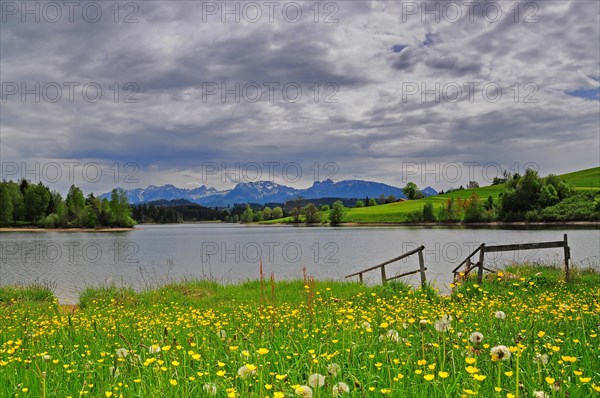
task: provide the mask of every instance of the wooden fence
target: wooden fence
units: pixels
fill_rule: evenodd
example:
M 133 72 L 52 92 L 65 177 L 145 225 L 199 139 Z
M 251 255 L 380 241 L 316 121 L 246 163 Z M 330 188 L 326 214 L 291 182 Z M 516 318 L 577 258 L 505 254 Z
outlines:
M 570 248 L 568 245 L 567 234 L 564 233 L 563 240 L 559 241 L 541 242 L 533 243 L 500 245 L 488 246 L 484 243 L 479 246 L 452 271 L 454 275 L 454 280 L 456 280 L 459 272 L 459 268 L 467 263 L 467 267 L 463 274 L 466 276 L 469 272 L 475 268 L 478 268 L 478 283 L 482 282 L 484 270 L 491 272 L 495 272 L 484 266 L 485 253 L 524 250 L 528 250 L 550 248 L 564 248 L 564 262 L 565 278 L 568 282 L 570 275 L 569 261 L 571 257 L 570 254 Z M 473 265 L 471 258 L 479 252 L 479 261 Z
M 382 283 L 384 284 L 389 281 L 413 274 L 420 273 L 422 287 L 426 284 L 426 276 L 425 271 L 428 269 L 425 267 L 423 254 L 424 246 L 421 246 L 413 250 L 405 253 L 397 257 L 355 273 L 346 276 L 345 278 L 349 278 L 358 275 L 361 283 L 363 282 L 363 274 L 380 268 Z M 388 278 L 386 274 L 385 266 L 415 254 L 416 253 L 418 254 L 419 264 L 419 269 L 417 270 L 407 272 L 394 276 Z

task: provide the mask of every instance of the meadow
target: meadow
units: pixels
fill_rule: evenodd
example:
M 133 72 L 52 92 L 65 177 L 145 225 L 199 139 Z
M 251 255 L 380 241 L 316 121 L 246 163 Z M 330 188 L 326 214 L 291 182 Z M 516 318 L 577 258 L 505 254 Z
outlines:
M 117 287 L 91 288 L 81 293 L 78 307 L 60 306 L 47 286 L 0 287 L 0 397 L 379 397 L 585 397 L 600 396 L 600 275 L 593 271 L 575 270 L 573 281 L 566 283 L 559 268 L 520 265 L 487 276 L 481 285 L 470 279 L 454 284 L 451 295 L 441 295 L 431 286 L 416 290 L 399 282 L 375 287 L 350 282 L 316 281 L 308 276 L 298 281 L 276 281 L 272 278 L 225 286 L 206 281 L 186 281 L 143 292 Z
M 431 203 L 436 213 L 443 208 L 448 199 L 452 198 L 456 200 L 469 200 L 474 194 L 484 203 L 490 196 L 497 206 L 502 193 L 506 191 L 504 183 L 476 188 L 455 190 L 446 193 L 415 200 L 409 200 L 381 205 L 357 208 L 348 208 L 343 219 L 343 223 L 356 223 L 361 224 L 376 223 L 402 223 L 413 222 L 413 213 L 420 213 L 426 203 Z M 597 192 L 600 188 L 600 167 L 596 167 L 566 174 L 558 175 L 577 192 Z M 260 222 L 266 224 L 291 223 L 293 217 L 286 217 L 278 219 Z M 321 224 L 329 223 L 328 212 L 322 212 L 321 217 Z

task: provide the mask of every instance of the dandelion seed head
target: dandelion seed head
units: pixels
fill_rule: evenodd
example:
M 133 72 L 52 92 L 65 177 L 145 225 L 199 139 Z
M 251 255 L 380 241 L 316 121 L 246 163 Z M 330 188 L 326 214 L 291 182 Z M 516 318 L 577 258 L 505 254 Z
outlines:
M 312 398 L 313 394 L 313 393 L 312 389 L 308 386 L 304 385 L 300 386 L 298 386 L 295 390 L 296 395 L 297 395 L 304 398 Z
M 483 334 L 479 332 L 474 332 L 470 335 L 469 340 L 474 344 L 478 344 L 482 342 L 483 340 Z
M 336 363 L 332 363 L 327 366 L 327 370 L 328 374 L 332 376 L 332 377 L 336 377 L 340 371 L 341 370 L 340 366 Z
M 217 394 L 217 388 L 215 384 L 213 383 L 207 383 L 203 385 L 203 390 L 207 395 L 216 396 Z
M 493 361 L 497 361 L 501 360 L 504 361 L 509 360 L 511 356 L 511 352 L 510 351 L 507 347 L 503 345 L 499 345 L 499 346 L 492 347 L 491 352 L 492 359 Z
M 342 382 L 338 382 L 333 386 L 332 391 L 334 397 L 337 397 L 347 393 L 349 393 L 350 389 L 349 387 L 346 383 Z
M 124 358 L 127 357 L 128 353 L 128 350 L 122 347 L 116 350 L 116 356 L 120 358 Z
M 323 386 L 325 382 L 325 377 L 322 375 L 318 373 L 314 373 L 309 376 L 308 381 L 309 386 L 313 388 L 318 388 Z

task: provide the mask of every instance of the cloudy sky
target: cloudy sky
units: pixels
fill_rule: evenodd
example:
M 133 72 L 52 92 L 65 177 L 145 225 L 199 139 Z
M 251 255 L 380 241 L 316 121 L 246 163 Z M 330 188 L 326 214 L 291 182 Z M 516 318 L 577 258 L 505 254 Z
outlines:
M 463 2 L 340 1 L 256 2 L 150 1 L 113 2 L 83 2 L 70 5 L 60 2 L 3 2 L 0 45 L 2 96 L 0 116 L 2 177 L 16 179 L 23 175 L 65 191 L 71 181 L 99 194 L 117 185 L 130 188 L 171 183 L 181 187 L 212 186 L 229 189 L 237 181 L 268 180 L 304 188 L 317 179 L 370 179 L 401 186 L 408 181 L 443 189 L 475 179 L 483 185 L 503 168 L 521 172 L 530 165 L 546 176 L 600 165 L 600 20 L 599 1 L 480 2 L 473 6 Z

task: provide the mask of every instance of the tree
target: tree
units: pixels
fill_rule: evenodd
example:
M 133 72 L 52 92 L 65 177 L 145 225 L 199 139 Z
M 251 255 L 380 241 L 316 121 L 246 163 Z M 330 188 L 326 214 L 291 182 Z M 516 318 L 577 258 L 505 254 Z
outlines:
M 67 217 L 68 222 L 73 226 L 80 226 L 81 224 L 82 213 L 85 206 L 85 199 L 83 193 L 80 188 L 76 187 L 75 185 L 71 185 L 71 186 L 65 200 L 66 211 Z
M 467 188 L 471 189 L 478 188 L 479 188 L 479 186 L 478 182 L 474 181 L 469 181 L 468 186 L 467 184 Z
M 298 223 L 300 222 L 300 218 L 301 212 L 300 208 L 296 207 L 294 207 L 290 212 L 291 217 L 292 215 L 293 221 L 294 223 Z
M 554 186 L 550 184 L 542 185 L 540 192 L 539 199 L 539 203 L 542 208 L 545 207 L 551 206 L 556 204 L 560 201 L 559 197 L 558 192 Z
M 393 203 L 396 202 L 396 198 L 395 195 L 391 194 L 390 194 L 387 199 L 388 204 L 389 203 Z
M 25 220 L 25 213 L 24 196 L 20 189 L 20 187 L 18 184 L 11 181 L 12 182 L 8 182 L 6 186 L 10 195 L 12 203 L 13 213 L 13 217 L 12 215 L 13 222 L 17 221 L 21 221 Z
M 423 207 L 422 213 L 422 217 L 423 221 L 432 222 L 436 221 L 436 217 L 435 217 L 433 204 L 431 202 L 427 202 Z
M 355 206 L 357 208 L 361 208 L 365 206 L 364 202 L 361 200 L 357 200 Z
M 263 214 L 264 220 L 270 220 L 272 217 L 272 210 L 270 207 L 266 206 L 263 210 Z
M 0 183 L 0 225 L 10 225 L 13 221 L 13 208 L 11 195 L 8 187 L 8 183 Z
M 346 209 L 341 201 L 340 202 L 339 200 L 334 202 L 332 206 L 332 210 L 330 211 L 329 218 L 330 222 L 332 225 L 336 225 L 342 222 L 346 212 Z
M 132 215 L 130 206 L 129 205 L 126 193 L 122 188 L 116 188 L 112 190 L 110 203 L 110 207 L 113 217 L 113 221 L 114 225 L 121 227 L 132 227 L 135 223 L 131 216 Z
M 255 212 L 253 216 L 253 221 L 256 222 L 260 222 L 264 220 L 264 216 L 263 211 L 262 211 L 258 210 L 260 211 Z
M 521 177 L 516 173 L 512 179 L 507 182 L 508 191 L 502 195 L 501 200 L 500 215 L 502 219 L 509 220 L 519 220 L 524 218 L 524 214 L 528 211 L 535 209 L 539 207 L 539 200 L 542 183 L 541 179 L 538 177 L 537 172 L 531 169 L 527 169 L 524 175 Z
M 319 210 L 314 204 L 310 203 L 308 204 L 302 208 L 302 214 L 305 218 L 305 223 L 308 224 L 319 223 L 321 219 L 321 215 Z
M 382 205 L 385 204 L 386 204 L 386 198 L 384 194 L 382 194 L 379 196 L 378 203 Z
M 403 188 L 403 192 L 409 200 L 414 200 L 422 198 L 424 196 L 419 190 L 416 184 L 412 182 L 410 182 Z
M 376 202 L 375 198 L 371 198 L 369 201 L 369 206 L 376 206 L 377 204 L 377 200 Z
M 478 196 L 474 192 L 467 203 L 465 211 L 464 220 L 466 222 L 478 222 L 484 220 L 483 213 L 483 209 Z
M 449 197 L 446 201 L 443 207 L 440 212 L 439 217 L 438 217 L 440 221 L 446 221 L 451 222 L 460 221 L 460 210 L 456 204 L 454 197 Z
M 272 218 L 274 219 L 278 219 L 283 217 L 283 209 L 279 206 L 278 206 L 274 208 L 272 212 Z
M 320 206 L 320 211 L 323 212 L 329 212 L 330 210 L 330 206 L 327 204 L 322 204 L 324 205 Z
M 24 197 L 26 218 L 28 220 L 36 223 L 46 216 L 46 211 L 50 201 L 50 194 L 46 188 L 41 183 L 36 185 L 28 185 L 26 189 Z
M 487 211 L 491 211 L 493 210 L 495 206 L 494 205 L 494 201 L 492 196 L 490 195 L 489 195 L 486 202 L 484 206 Z
M 246 207 L 245 211 L 242 213 L 241 218 L 241 222 L 244 223 L 249 223 L 253 221 L 254 217 L 253 211 L 249 204 L 247 204 Z

